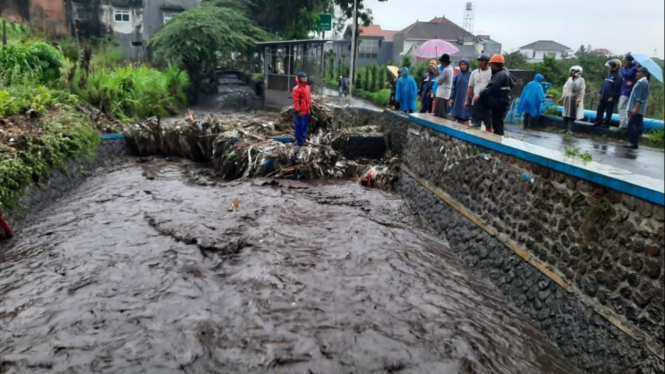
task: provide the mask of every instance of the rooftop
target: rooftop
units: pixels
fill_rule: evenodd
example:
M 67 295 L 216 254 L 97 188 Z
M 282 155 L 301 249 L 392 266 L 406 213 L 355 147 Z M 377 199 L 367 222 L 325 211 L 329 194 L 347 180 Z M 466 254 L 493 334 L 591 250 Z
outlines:
M 360 34 L 361 37 L 383 37 L 386 41 L 391 42 L 393 41 L 393 37 L 398 31 L 387 30 L 383 30 L 380 25 L 371 25 L 369 26 L 360 26 L 361 33 Z M 350 34 L 353 26 L 349 25 L 346 32 Z
M 550 40 L 541 40 L 534 42 L 521 47 L 519 49 L 529 49 L 539 51 L 559 51 L 563 52 L 572 50 L 570 48 L 557 42 Z
M 405 35 L 407 39 L 416 39 L 421 40 L 440 39 L 449 41 L 454 40 L 456 41 L 459 37 L 468 33 L 463 28 L 444 17 L 438 17 L 426 22 L 416 22 L 397 33 L 397 35 Z

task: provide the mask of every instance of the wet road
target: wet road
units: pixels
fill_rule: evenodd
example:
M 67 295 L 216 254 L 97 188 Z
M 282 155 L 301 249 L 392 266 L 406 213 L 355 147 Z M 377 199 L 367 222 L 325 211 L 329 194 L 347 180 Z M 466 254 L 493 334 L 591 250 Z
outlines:
M 423 373 L 454 374 L 458 373 L 565 374 L 575 373 L 558 350 L 519 313 L 507 304 L 492 285 L 476 277 L 445 244 L 419 230 L 399 198 L 374 190 L 365 190 L 353 181 L 319 184 L 279 181 L 279 185 L 261 181 L 221 183 L 206 178 L 205 171 L 185 162 L 149 161 L 142 164 L 130 159 L 88 179 L 80 188 L 42 213 L 15 239 L 0 248 L 0 373 Z M 240 199 L 238 210 L 230 213 L 229 206 L 234 199 Z
M 642 147 L 637 150 L 629 149 L 622 147 L 628 143 L 617 139 L 612 139 L 593 137 L 577 134 L 573 136 L 565 136 L 559 134 L 534 130 L 525 131 L 521 126 L 513 125 L 507 125 L 506 130 L 509 136 L 542 147 L 563 152 L 565 146 L 570 146 L 580 149 L 581 154 L 587 151 L 593 156 L 593 161 L 630 171 L 637 174 L 661 180 L 665 179 L 665 154 L 662 150 L 646 147 Z

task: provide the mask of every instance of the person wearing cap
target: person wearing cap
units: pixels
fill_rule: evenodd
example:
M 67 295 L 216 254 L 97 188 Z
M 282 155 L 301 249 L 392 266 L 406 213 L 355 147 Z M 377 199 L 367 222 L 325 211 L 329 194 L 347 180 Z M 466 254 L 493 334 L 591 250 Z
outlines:
M 444 53 L 439 60 L 442 68 L 437 80 L 437 87 L 435 103 L 435 116 L 446 119 L 448 110 L 448 102 L 450 99 L 452 89 L 453 69 L 451 65 L 450 55 Z
M 618 110 L 620 118 L 620 124 L 619 129 L 626 130 L 628 126 L 628 102 L 634 85 L 636 81 L 636 72 L 637 68 L 631 53 L 627 53 L 625 57 L 624 65 L 620 70 L 623 80 L 618 106 Z
M 432 113 L 432 111 L 435 93 L 435 86 L 438 76 L 438 70 L 437 66 L 436 61 L 431 61 L 429 65 L 429 70 L 424 75 L 422 79 L 420 88 L 417 99 L 421 102 L 421 113 Z
M 451 98 L 449 104 L 451 108 L 451 115 L 457 122 L 465 125 L 469 125 L 470 114 L 467 103 L 466 104 L 469 80 L 471 75 L 470 68 L 470 60 L 464 56 L 459 63 L 460 72 L 454 80 Z
M 583 71 L 582 67 L 577 65 L 570 68 L 570 76 L 565 84 L 563 88 L 562 96 L 559 100 L 559 103 L 563 103 L 563 111 L 562 115 L 566 126 L 566 132 L 570 132 L 575 121 L 580 120 L 584 118 L 584 99 L 586 88 L 585 80 L 582 76 Z
M 492 71 L 492 76 L 488 85 L 482 90 L 477 98 L 474 98 L 474 105 L 478 105 L 486 124 L 491 121 L 491 131 L 498 135 L 504 136 L 504 121 L 511 104 L 512 88 L 517 84 L 516 80 L 505 66 L 505 58 L 500 54 L 494 54 L 489 61 L 490 67 Z
M 295 114 L 295 137 L 297 146 L 303 146 L 305 143 L 307 138 L 309 117 L 312 107 L 311 89 L 308 83 L 308 75 L 304 72 L 299 72 L 296 79 L 297 84 L 293 91 L 292 99 L 293 99 Z
M 647 67 L 639 67 L 636 71 L 636 76 L 637 80 L 632 89 L 628 105 L 628 113 L 629 117 L 628 124 L 628 136 L 630 144 L 625 147 L 637 150 L 639 137 L 642 135 L 643 129 L 643 121 L 649 94 L 649 82 L 647 78 L 649 73 Z
M 614 107 L 615 104 L 618 104 L 621 94 L 623 79 L 619 71 L 621 65 L 620 61 L 613 59 L 614 60 L 607 61 L 605 65 L 609 70 L 609 72 L 602 85 L 599 92 L 599 102 L 594 126 L 603 126 L 609 128 Z M 603 116 L 605 113 L 605 119 L 603 122 Z
M 482 90 L 488 85 L 492 75 L 491 69 L 489 68 L 488 63 L 490 56 L 487 54 L 481 54 L 478 58 L 478 68 L 473 71 L 470 77 L 464 106 L 470 109 L 471 119 L 471 127 L 480 127 L 483 120 L 479 112 L 472 103 L 474 98 L 479 95 Z M 485 126 L 490 128 L 490 124 L 486 123 Z

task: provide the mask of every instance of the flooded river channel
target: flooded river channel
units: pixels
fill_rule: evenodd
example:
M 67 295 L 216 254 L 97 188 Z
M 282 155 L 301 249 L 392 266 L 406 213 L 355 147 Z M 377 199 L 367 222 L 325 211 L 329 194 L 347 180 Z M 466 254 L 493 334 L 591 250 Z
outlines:
M 289 181 L 218 182 L 207 177 L 207 170 L 184 161 L 127 159 L 105 168 L 36 218 L 14 240 L 0 247 L 0 373 L 451 373 L 569 374 L 577 372 L 554 346 L 489 283 L 479 278 L 441 241 L 425 233 L 398 196 L 363 188 L 354 181 L 305 183 Z M 240 200 L 236 211 L 228 210 L 234 199 Z

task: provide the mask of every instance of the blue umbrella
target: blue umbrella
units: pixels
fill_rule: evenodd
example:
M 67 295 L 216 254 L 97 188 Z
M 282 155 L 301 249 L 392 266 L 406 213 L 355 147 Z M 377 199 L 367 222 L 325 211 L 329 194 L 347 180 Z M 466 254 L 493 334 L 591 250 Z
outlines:
M 631 52 L 632 57 L 636 60 L 634 61 L 638 63 L 642 66 L 646 67 L 651 75 L 652 76 L 661 82 L 663 82 L 663 73 L 661 67 L 651 58 L 645 55 L 639 54 L 632 54 Z

